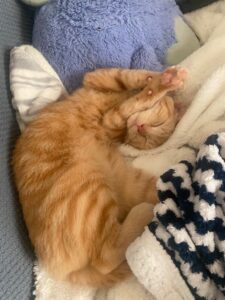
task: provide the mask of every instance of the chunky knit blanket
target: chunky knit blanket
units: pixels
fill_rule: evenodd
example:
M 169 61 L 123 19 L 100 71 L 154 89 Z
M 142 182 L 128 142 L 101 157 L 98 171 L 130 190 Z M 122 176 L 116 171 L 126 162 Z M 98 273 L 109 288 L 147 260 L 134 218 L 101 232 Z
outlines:
M 157 299 L 178 300 L 220 300 L 225 299 L 225 132 L 211 135 L 201 147 L 195 160 L 189 161 L 182 161 L 164 173 L 158 181 L 158 192 L 160 203 L 155 207 L 154 212 L 155 217 L 142 235 L 128 248 L 127 255 L 128 262 L 133 272 L 138 279 Z
M 156 207 L 155 211 L 156 219 L 150 224 L 149 228 L 173 260 L 196 299 L 221 299 L 225 298 L 225 133 L 210 136 L 200 150 L 194 163 L 183 161 L 162 175 L 158 183 L 159 196 L 161 203 Z

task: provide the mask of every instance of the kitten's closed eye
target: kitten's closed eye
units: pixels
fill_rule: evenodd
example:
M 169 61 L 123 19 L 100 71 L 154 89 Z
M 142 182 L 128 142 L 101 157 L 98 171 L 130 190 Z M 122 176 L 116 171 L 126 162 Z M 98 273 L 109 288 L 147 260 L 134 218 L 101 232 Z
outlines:
M 148 126 L 155 128 L 153 127 L 158 127 L 163 125 L 165 123 L 163 122 L 158 122 L 156 123 L 151 124 Z

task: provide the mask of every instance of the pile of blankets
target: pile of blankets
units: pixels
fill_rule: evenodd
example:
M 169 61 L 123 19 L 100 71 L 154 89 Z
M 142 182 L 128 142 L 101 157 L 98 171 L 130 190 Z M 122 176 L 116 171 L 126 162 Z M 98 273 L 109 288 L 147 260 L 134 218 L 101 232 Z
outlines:
M 147 171 L 151 169 L 157 175 L 162 175 L 158 183 L 159 194 L 161 202 L 155 209 L 155 219 L 144 232 L 129 248 L 127 252 L 127 258 L 135 276 L 156 299 L 225 299 L 224 293 L 225 289 L 224 259 L 225 255 L 224 230 L 225 223 L 224 206 L 224 170 L 225 146 L 224 133 L 210 136 L 212 133 L 225 131 L 225 59 L 224 55 L 225 47 L 225 0 L 185 16 L 198 35 L 203 46 L 180 64 L 188 68 L 189 76 L 183 91 L 175 95 L 181 100 L 191 105 L 180 122 L 171 138 L 162 146 L 152 151 L 141 152 L 129 147 L 123 149 L 124 153 L 132 157 L 134 165 Z M 175 167 L 171 167 L 174 163 Z
M 158 181 L 158 190 L 160 202 L 154 209 L 155 217 L 141 238 L 136 240 L 127 253 L 128 259 L 133 271 L 146 288 L 153 287 L 152 291 L 158 300 L 160 292 L 160 286 L 163 282 L 163 292 L 165 299 L 218 299 L 225 299 L 225 133 L 210 136 L 201 148 L 195 162 L 182 161 L 163 174 Z M 164 276 L 167 264 L 170 264 L 169 273 Z M 158 283 L 154 280 L 157 275 L 161 276 Z M 184 288 L 184 280 L 187 286 Z M 139 259 L 134 261 L 134 257 Z

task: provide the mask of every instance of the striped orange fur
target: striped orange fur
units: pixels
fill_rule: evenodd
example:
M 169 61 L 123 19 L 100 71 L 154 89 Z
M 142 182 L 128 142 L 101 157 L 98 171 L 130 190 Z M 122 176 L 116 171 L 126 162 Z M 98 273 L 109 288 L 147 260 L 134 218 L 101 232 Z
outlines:
M 110 70 L 98 70 L 85 76 L 83 87 L 63 101 L 52 104 L 45 108 L 25 130 L 17 142 L 13 155 L 13 168 L 20 201 L 30 237 L 38 257 L 47 270 L 57 279 L 96 286 L 107 286 L 121 280 L 131 273 L 125 259 L 125 252 L 129 244 L 142 232 L 144 227 L 152 218 L 151 204 L 157 203 L 156 178 L 130 166 L 125 162 L 118 149 L 118 144 L 128 140 L 132 143 L 132 137 L 127 126 L 128 119 L 136 113 L 145 111 L 160 102 L 160 106 L 165 105 L 167 113 L 163 109 L 159 109 L 158 114 L 162 113 L 167 128 L 167 120 L 175 118 L 174 107 L 171 101 L 164 98 L 167 92 L 179 86 L 175 79 L 182 81 L 178 71 L 171 70 L 164 74 L 138 70 L 108 69 Z M 155 132 L 154 141 L 149 147 L 156 147 L 170 135 L 175 125 L 174 119 L 170 128 L 163 138 Z M 169 83 L 164 81 L 168 73 L 172 74 Z M 154 107 L 154 119 L 157 112 Z

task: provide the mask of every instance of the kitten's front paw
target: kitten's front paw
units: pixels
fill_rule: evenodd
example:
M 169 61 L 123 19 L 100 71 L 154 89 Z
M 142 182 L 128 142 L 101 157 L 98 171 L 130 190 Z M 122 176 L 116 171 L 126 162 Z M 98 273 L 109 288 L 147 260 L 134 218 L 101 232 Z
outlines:
M 172 66 L 167 69 L 162 73 L 160 81 L 161 81 L 161 85 L 162 85 L 171 90 L 175 90 L 183 86 L 185 80 L 187 76 L 187 71 L 183 68 L 175 66 Z

